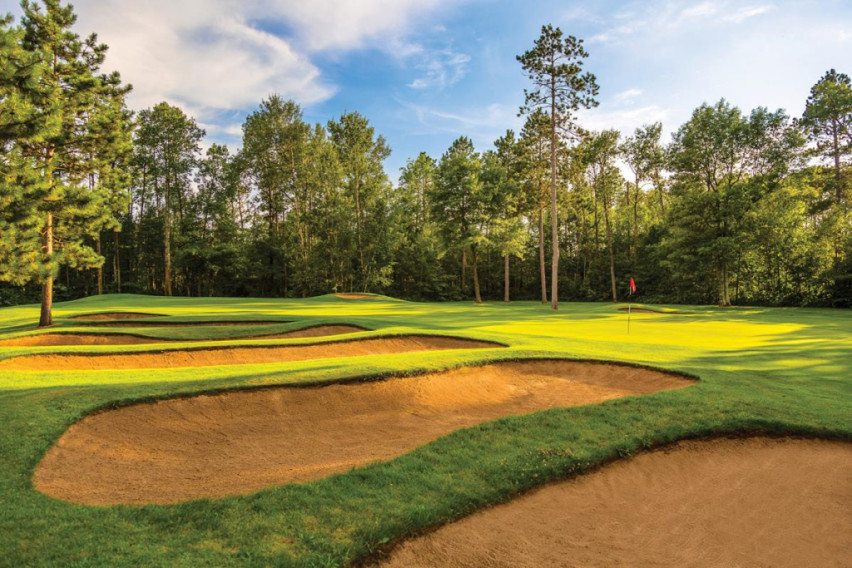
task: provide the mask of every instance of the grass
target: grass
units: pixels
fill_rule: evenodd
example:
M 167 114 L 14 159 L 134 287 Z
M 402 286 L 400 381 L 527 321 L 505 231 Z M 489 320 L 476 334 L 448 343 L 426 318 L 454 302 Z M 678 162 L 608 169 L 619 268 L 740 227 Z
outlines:
M 180 340 L 239 338 L 327 323 L 349 323 L 374 330 L 328 340 L 402 333 L 435 333 L 508 343 L 509 348 L 420 353 L 228 367 L 82 372 L 2 372 L 0 387 L 0 566 L 199 566 L 335 566 L 351 564 L 400 537 L 444 523 L 547 482 L 580 473 L 612 459 L 682 438 L 760 432 L 852 440 L 852 311 L 797 309 L 680 307 L 689 314 L 632 314 L 631 335 L 626 334 L 626 314 L 607 304 L 563 304 L 557 314 L 537 303 L 471 305 L 466 303 L 413 303 L 381 297 L 349 301 L 329 296 L 300 300 L 155 298 L 131 295 L 109 295 L 56 304 L 56 331 L 71 332 L 131 333 Z M 587 406 L 506 418 L 456 432 L 398 458 L 311 483 L 281 486 L 247 496 L 163 506 L 90 507 L 73 505 L 44 496 L 32 488 L 31 475 L 42 455 L 69 425 L 94 409 L 143 400 L 231 388 L 337 380 L 418 372 L 492 360 L 530 357 L 562 357 L 630 362 L 693 374 L 703 379 L 689 388 Z M 254 327 L 95 328 L 67 318 L 74 315 L 107 311 L 159 312 L 176 321 L 273 319 L 283 322 Z M 0 308 L 0 339 L 34 333 L 38 306 Z M 0 347 L 0 358 L 35 352 L 124 352 L 151 349 L 149 345 L 124 346 Z M 323 338 L 273 341 L 267 343 L 312 343 Z M 173 343 L 168 349 L 205 344 Z

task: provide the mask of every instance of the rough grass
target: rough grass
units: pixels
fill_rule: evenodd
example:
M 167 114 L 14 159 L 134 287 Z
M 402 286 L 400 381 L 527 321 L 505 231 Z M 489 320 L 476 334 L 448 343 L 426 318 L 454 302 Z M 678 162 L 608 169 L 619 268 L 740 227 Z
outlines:
M 626 315 L 609 304 L 564 304 L 557 314 L 537 303 L 471 305 L 464 303 L 414 303 L 379 297 L 360 303 L 328 296 L 301 300 L 151 298 L 131 295 L 110 295 L 56 304 L 57 331 L 92 332 L 68 317 L 84 313 L 126 311 L 163 313 L 172 321 L 281 320 L 260 326 L 121 328 L 114 331 L 181 340 L 240 338 L 322 324 L 352 323 L 375 331 L 358 333 L 359 337 L 407 333 L 434 333 L 507 343 L 510 348 L 420 353 L 226 367 L 114 371 L 3 372 L 0 384 L 0 566 L 86 566 L 119 565 L 174 566 L 217 565 L 337 566 L 353 563 L 397 538 L 456 518 L 546 482 L 577 474 L 611 459 L 682 438 L 756 432 L 852 439 L 852 312 L 836 310 L 687 307 L 688 315 L 632 314 L 631 335 L 626 334 Z M 576 408 L 551 410 L 521 417 L 506 418 L 450 434 L 401 457 L 312 483 L 283 486 L 243 497 L 198 501 L 170 506 L 82 507 L 49 498 L 32 489 L 31 474 L 42 455 L 70 424 L 95 409 L 144 400 L 216 390 L 278 384 L 332 381 L 435 370 L 482 361 L 528 357 L 563 357 L 630 362 L 683 372 L 703 379 L 690 388 Z M 34 333 L 37 305 L 0 309 L 0 339 Z M 143 352 L 149 345 L 126 346 L 0 347 L 0 357 L 42 352 Z M 324 338 L 280 340 L 282 344 L 314 343 Z

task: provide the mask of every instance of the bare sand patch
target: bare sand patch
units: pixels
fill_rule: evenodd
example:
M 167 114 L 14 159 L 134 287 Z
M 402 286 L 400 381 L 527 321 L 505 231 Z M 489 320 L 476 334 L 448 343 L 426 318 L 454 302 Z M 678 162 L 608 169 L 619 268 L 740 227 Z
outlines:
M 250 337 L 245 339 L 286 339 L 305 338 L 329 336 L 368 331 L 367 329 L 358 326 L 348 325 L 323 325 L 319 326 L 314 326 L 288 332 Z
M 172 321 L 165 320 L 161 321 L 88 321 L 75 323 L 75 326 L 118 327 L 193 327 L 216 326 L 247 326 L 274 325 L 290 323 L 290 320 L 233 320 L 211 321 Z
M 79 320 L 102 321 L 110 321 L 141 318 L 158 317 L 166 317 L 162 314 L 138 312 L 100 312 L 98 313 L 84 314 L 73 316 L 69 319 Z
M 135 405 L 91 415 L 72 425 L 43 458 L 34 475 L 35 488 L 51 496 L 78 503 L 98 505 L 178 502 L 192 499 L 251 493 L 265 487 L 317 479 L 374 461 L 390 459 L 455 430 L 503 417 L 556 407 L 589 404 L 626 396 L 679 388 L 692 384 L 689 379 L 649 369 L 609 364 L 549 360 L 500 363 L 382 381 L 303 388 L 281 388 L 235 392 Z
M 288 339 L 330 336 L 358 332 L 367 330 L 361 327 L 346 325 L 325 325 L 311 327 L 284 333 L 236 338 L 218 339 L 168 339 L 147 337 L 129 334 L 118 333 L 100 334 L 70 333 L 50 333 L 10 339 L 0 339 L 0 347 L 23 346 L 62 346 L 85 345 L 127 345 L 174 342 L 229 341 L 263 339 Z
M 0 340 L 0 347 L 23 346 L 61 346 L 84 345 L 127 345 L 155 343 L 169 341 L 155 338 L 149 338 L 128 334 L 87 334 L 65 333 L 46 333 L 48 334 L 35 335 L 18 338 Z
M 88 354 L 65 354 L 51 353 L 26 355 L 0 360 L 0 369 L 25 370 L 94 370 L 189 367 L 256 364 L 308 360 L 312 359 L 401 353 L 419 351 L 455 349 L 478 349 L 504 347 L 500 344 L 452 337 L 405 335 L 357 340 L 330 342 L 317 344 L 282 346 L 256 346 L 184 349 L 152 352 Z
M 806 566 L 847 567 L 852 556 L 852 445 L 841 442 L 761 439 L 691 441 L 605 466 L 601 470 L 539 490 L 499 506 L 478 513 L 398 546 L 381 565 L 385 567 L 439 566 L 446 567 L 541 567 L 685 566 L 696 567 L 747 566 L 797 567 Z
M 338 293 L 334 295 L 339 298 L 353 300 L 373 299 L 377 296 L 373 294 L 361 293 Z

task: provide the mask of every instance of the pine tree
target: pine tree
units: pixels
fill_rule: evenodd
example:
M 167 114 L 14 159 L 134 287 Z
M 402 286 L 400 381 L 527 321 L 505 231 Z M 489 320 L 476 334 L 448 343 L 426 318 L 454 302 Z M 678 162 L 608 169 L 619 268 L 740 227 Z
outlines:
M 87 243 L 102 227 L 115 223 L 106 189 L 88 184 L 86 148 L 101 151 L 104 141 L 92 118 L 99 99 L 112 94 L 121 99 L 130 87 L 120 87 L 120 77 L 116 74 L 105 76 L 98 74 L 108 47 L 98 43 L 95 33 L 83 40 L 71 30 L 76 18 L 71 7 L 54 0 L 45 0 L 43 6 L 26 0 L 22 3 L 23 15 L 19 31 L 8 30 L 9 20 L 4 21 L 3 43 L 11 48 L 4 69 L 4 96 L 0 102 L 4 136 L 4 168 L 0 199 L 3 205 L 2 238 L 4 251 L 1 278 L 19 283 L 36 280 L 42 287 L 40 326 L 52 325 L 53 280 L 62 264 L 75 268 L 97 267 L 104 261 Z
M 572 130 L 575 120 L 574 113 L 581 108 L 590 108 L 598 104 L 595 98 L 599 90 L 594 74 L 582 71 L 583 63 L 588 54 L 583 47 L 583 41 L 573 36 L 563 37 L 563 31 L 550 25 L 544 25 L 533 49 L 517 57 L 536 89 L 532 91 L 525 90 L 525 104 L 521 109 L 521 114 L 531 113 L 540 108 L 548 109 L 550 116 L 550 165 L 552 254 L 551 279 L 551 307 L 558 310 L 558 272 L 559 250 L 557 212 L 557 137 Z

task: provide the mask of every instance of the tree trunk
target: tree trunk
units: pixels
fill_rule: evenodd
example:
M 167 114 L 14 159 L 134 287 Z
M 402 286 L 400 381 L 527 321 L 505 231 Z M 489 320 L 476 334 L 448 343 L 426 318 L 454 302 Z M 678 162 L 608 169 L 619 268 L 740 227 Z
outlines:
M 723 262 L 720 267 L 719 272 L 720 296 L 719 304 L 720 306 L 727 307 L 731 305 L 729 293 L 728 274 L 728 267 L 726 262 Z
M 480 286 L 478 274 L 478 256 L 476 252 L 476 249 L 472 247 L 471 251 L 472 255 L 473 267 L 474 292 L 475 298 L 475 302 L 480 305 L 482 302 L 480 291 Z
M 119 246 L 119 242 L 118 231 L 114 229 L 114 277 L 116 285 L 117 292 L 121 294 L 121 276 L 120 267 Z
M 44 242 L 44 250 L 47 263 L 49 267 L 48 274 L 42 283 L 41 307 L 39 327 L 44 327 L 52 325 L 53 280 L 54 280 L 52 268 L 53 244 L 53 224 L 52 213 L 48 211 L 45 225 Z
M 639 179 L 637 176 L 635 188 L 636 193 L 634 197 L 633 204 L 633 253 L 632 258 L 635 264 L 638 253 L 638 202 L 640 193 L 639 192 Z M 628 194 L 629 192 L 629 186 L 628 188 Z
M 840 158 L 840 152 L 838 136 L 838 126 L 836 120 L 832 120 L 833 144 L 833 148 L 835 168 L 835 202 L 838 206 L 842 201 L 843 193 Z
M 548 304 L 546 273 L 545 258 L 545 246 L 544 223 L 544 207 L 540 207 L 539 212 L 539 259 L 540 273 L 541 295 L 541 304 Z
M 610 262 L 610 271 L 611 279 L 612 297 L 614 303 L 618 302 L 614 257 L 612 233 L 609 215 L 609 204 L 605 202 L 604 207 L 605 225 Z
M 629 210 L 631 203 L 631 190 L 630 186 L 631 184 L 627 181 L 625 181 L 626 195 L 626 205 Z M 630 220 L 628 215 L 627 222 L 628 236 L 632 230 Z M 629 245 L 628 249 L 629 255 L 632 260 L 633 257 L 633 253 Z M 636 178 L 638 181 L 638 176 Z
M 465 279 L 466 273 L 466 248 L 462 246 L 461 269 L 461 289 L 463 294 L 465 288 L 466 282 L 466 277 Z
M 103 265 L 97 266 L 97 295 L 103 295 Z M 96 251 L 99 257 L 102 252 L 101 247 L 101 234 L 99 230 L 96 239 Z
M 510 302 L 510 258 L 507 253 L 504 257 L 504 302 Z
M 169 203 L 170 197 L 170 190 L 168 176 L 166 178 L 164 208 L 163 206 L 164 218 L 164 292 L 166 296 L 172 296 L 170 245 L 170 207 Z
M 551 213 L 552 247 L 551 286 L 551 309 L 558 310 L 558 271 L 559 253 L 558 230 L 557 199 L 556 166 L 556 145 L 557 141 L 556 132 L 556 80 L 554 74 L 551 80 L 551 144 L 550 151 L 551 155 L 550 160 L 551 164 Z

